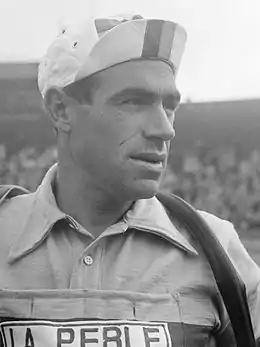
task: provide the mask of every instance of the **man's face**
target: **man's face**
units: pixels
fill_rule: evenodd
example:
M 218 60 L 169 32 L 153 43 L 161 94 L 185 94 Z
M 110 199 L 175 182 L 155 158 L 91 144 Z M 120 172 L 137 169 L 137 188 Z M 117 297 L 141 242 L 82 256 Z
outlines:
M 70 149 L 77 167 L 84 171 L 88 181 L 99 189 L 104 190 L 108 193 L 129 200 L 152 197 L 158 191 L 161 177 L 166 165 L 170 141 L 174 136 L 174 111 L 179 102 L 180 95 L 176 88 L 174 75 L 171 69 L 166 63 L 158 61 L 132 61 L 111 68 L 99 73 L 99 88 L 94 92 L 92 105 L 76 105 L 73 110 L 76 115 L 70 135 Z

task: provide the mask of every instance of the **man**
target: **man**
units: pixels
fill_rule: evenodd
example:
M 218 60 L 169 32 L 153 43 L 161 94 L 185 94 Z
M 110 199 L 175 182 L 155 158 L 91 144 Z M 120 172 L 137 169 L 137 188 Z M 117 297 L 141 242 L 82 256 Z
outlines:
M 46 109 L 57 135 L 58 163 L 49 171 L 36 192 L 3 199 L 0 208 L 1 241 L 0 248 L 0 307 L 2 342 L 7 347 L 85 346 L 126 347 L 193 346 L 232 346 L 224 339 L 230 326 L 211 271 L 203 258 L 199 256 L 194 244 L 186 230 L 175 223 L 155 196 L 159 190 L 161 176 L 166 166 L 170 142 L 174 137 L 174 114 L 181 98 L 175 81 L 186 38 L 185 31 L 178 25 L 169 21 L 144 19 L 138 15 L 127 19 L 123 18 L 88 20 L 82 25 L 64 29 L 48 50 L 39 68 L 39 86 Z M 231 223 L 201 211 L 203 217 L 216 234 L 246 284 L 249 304 L 256 338 L 260 336 L 260 271 L 244 249 Z

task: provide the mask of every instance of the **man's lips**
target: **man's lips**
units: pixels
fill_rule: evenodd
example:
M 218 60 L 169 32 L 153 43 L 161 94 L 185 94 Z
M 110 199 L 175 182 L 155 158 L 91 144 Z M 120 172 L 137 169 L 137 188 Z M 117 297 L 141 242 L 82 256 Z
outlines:
M 167 156 L 165 154 L 149 153 L 142 153 L 137 155 L 131 156 L 131 159 L 137 162 L 139 162 L 153 167 L 158 169 L 162 169 L 166 160 Z
M 136 160 L 140 160 L 152 163 L 165 162 L 166 158 L 166 156 L 165 154 L 153 153 L 140 153 L 140 154 L 132 156 L 131 157 L 131 158 Z

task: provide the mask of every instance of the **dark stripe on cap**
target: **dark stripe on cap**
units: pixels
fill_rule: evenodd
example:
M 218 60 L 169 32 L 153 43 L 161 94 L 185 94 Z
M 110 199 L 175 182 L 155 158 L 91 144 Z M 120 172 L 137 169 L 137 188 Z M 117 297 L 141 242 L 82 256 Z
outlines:
M 164 22 L 163 20 L 148 20 L 147 23 L 146 28 L 142 53 L 142 57 L 144 58 L 153 57 L 157 57 L 159 52 L 161 36 Z

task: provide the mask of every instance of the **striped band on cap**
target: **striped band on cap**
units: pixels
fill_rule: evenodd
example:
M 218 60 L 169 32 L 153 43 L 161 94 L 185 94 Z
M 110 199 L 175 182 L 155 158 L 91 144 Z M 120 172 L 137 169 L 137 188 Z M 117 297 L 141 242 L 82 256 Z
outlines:
M 148 20 L 147 22 L 145 34 L 144 38 L 144 42 L 141 56 L 144 58 L 154 57 L 155 58 L 162 58 L 168 60 L 170 58 L 176 29 L 176 25 L 171 22 L 167 22 L 163 20 Z

